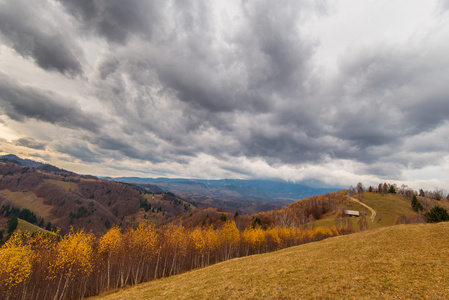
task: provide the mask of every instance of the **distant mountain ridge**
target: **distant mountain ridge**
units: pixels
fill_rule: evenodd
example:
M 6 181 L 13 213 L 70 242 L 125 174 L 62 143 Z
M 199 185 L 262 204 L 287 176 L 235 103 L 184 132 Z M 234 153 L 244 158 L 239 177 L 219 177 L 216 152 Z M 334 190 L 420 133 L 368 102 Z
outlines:
M 151 178 L 129 177 L 119 177 L 115 178 L 108 178 L 115 181 L 145 184 L 154 184 L 168 191 L 176 193 L 185 193 L 198 194 L 216 198 L 231 197 L 261 197 L 269 199 L 286 199 L 297 200 L 306 198 L 317 195 L 338 191 L 342 187 L 325 187 L 321 188 L 313 187 L 303 184 L 279 181 L 261 180 L 225 179 L 214 180 L 200 179 L 193 179 L 177 178 L 173 179 L 167 178 Z M 318 182 L 314 182 L 315 187 Z
M 43 163 L 28 159 L 23 159 L 13 154 L 9 154 L 7 155 L 0 156 L 0 159 L 4 159 L 18 162 L 19 163 L 26 166 L 31 167 L 37 168 L 42 166 L 46 164 Z

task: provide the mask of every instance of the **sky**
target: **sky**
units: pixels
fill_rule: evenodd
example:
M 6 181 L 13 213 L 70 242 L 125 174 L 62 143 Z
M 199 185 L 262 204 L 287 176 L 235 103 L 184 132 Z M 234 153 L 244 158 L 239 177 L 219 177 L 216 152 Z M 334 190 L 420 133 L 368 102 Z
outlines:
M 449 0 L 388 1 L 358 0 L 336 1 L 243 1 L 55 0 L 0 0 L 0 154 L 12 153 L 80 173 L 102 176 L 269 179 L 278 179 L 296 182 L 314 178 L 330 185 L 376 185 L 381 182 L 393 182 L 416 188 L 449 190 Z

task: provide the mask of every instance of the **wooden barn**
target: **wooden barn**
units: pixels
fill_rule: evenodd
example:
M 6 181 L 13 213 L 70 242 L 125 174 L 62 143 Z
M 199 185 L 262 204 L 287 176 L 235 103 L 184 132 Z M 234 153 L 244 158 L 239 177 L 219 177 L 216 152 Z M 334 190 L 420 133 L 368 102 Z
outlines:
M 359 211 L 349 210 L 344 210 L 344 214 L 347 216 L 354 217 L 359 217 L 360 215 Z

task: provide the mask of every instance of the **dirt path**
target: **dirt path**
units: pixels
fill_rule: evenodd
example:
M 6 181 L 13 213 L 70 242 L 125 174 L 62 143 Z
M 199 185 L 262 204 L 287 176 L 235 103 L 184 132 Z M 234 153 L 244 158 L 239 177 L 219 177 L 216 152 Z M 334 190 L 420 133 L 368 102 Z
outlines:
M 366 204 L 353 197 L 349 197 L 350 200 L 359 204 L 365 207 L 369 210 L 370 210 L 371 214 L 371 222 L 374 222 L 374 220 L 376 216 L 376 211 L 372 208 Z

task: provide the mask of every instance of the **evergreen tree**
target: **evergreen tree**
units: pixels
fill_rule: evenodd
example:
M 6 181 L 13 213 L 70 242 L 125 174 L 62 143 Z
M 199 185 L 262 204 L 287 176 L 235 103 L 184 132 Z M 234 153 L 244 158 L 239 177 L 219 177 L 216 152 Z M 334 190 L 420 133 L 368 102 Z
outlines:
M 396 194 L 396 190 L 394 186 L 395 185 L 391 185 L 389 191 L 387 192 L 394 194 Z
M 415 194 L 413 197 L 413 199 L 411 205 L 413 209 L 413 210 L 418 211 L 423 211 L 423 207 L 422 205 L 417 198 Z
M 12 235 L 12 234 L 16 229 L 18 225 L 18 221 L 17 216 L 13 214 L 10 219 L 8 225 L 8 235 Z
M 426 222 L 430 223 L 434 223 L 446 221 L 449 221 L 449 215 L 445 209 L 439 206 L 434 206 L 430 211 L 425 214 L 426 218 Z

